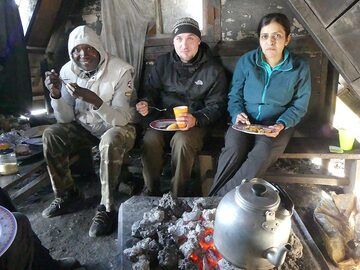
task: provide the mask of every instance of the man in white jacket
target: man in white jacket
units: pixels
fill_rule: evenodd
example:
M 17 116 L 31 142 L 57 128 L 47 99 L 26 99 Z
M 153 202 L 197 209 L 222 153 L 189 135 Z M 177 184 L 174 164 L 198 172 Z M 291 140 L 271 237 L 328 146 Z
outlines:
M 79 26 L 72 31 L 69 36 L 68 49 L 70 61 L 61 68 L 60 77 L 54 70 L 46 73 L 45 85 L 50 90 L 51 102 L 58 123 L 44 130 L 43 138 L 44 154 L 47 163 L 53 189 L 56 199 L 43 211 L 42 215 L 48 218 L 60 215 L 69 211 L 69 205 L 79 198 L 79 192 L 74 187 L 74 182 L 69 167 L 69 155 L 84 147 L 99 144 L 101 159 L 100 165 L 101 201 L 88 233 L 92 237 L 109 234 L 116 228 L 116 214 L 113 198 L 113 194 L 117 185 L 123 160 L 124 154 L 133 147 L 135 139 L 135 128 L 132 124 L 135 113 L 134 103 L 136 96 L 133 86 L 133 67 L 127 63 L 105 52 L 98 37 L 94 31 L 86 26 Z

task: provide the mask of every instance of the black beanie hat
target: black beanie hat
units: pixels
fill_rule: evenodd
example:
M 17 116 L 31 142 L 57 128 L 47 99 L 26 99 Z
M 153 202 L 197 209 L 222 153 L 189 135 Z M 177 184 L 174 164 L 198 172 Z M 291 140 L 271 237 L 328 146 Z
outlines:
M 173 36 L 174 37 L 179 34 L 184 33 L 190 33 L 194 34 L 200 38 L 201 40 L 201 33 L 199 29 L 199 26 L 197 21 L 189 17 L 185 17 L 178 20 L 174 25 L 172 30 Z

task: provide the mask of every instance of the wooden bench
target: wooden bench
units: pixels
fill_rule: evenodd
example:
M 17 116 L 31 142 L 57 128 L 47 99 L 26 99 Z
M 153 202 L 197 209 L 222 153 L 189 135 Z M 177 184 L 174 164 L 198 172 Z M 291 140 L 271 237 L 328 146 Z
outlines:
M 292 138 L 285 151 L 280 157 L 282 159 L 309 159 L 318 158 L 322 159 L 322 163 L 321 174 L 294 174 L 279 172 L 267 172 L 263 177 L 271 182 L 286 183 L 290 183 L 313 184 L 322 185 L 343 186 L 346 192 L 355 192 L 358 188 L 360 191 L 360 149 L 358 148 L 351 151 L 347 151 L 343 153 L 331 153 L 329 150 L 329 145 L 338 145 L 338 140 L 322 138 Z M 203 196 L 207 194 L 213 182 L 213 178 L 216 168 L 214 169 L 215 159 L 220 153 L 223 141 L 222 137 L 208 144 L 212 147 L 204 147 L 204 151 L 201 152 L 198 158 L 200 171 L 200 178 L 202 186 L 202 190 Z M 329 175 L 327 167 L 331 159 L 345 159 L 345 177 L 340 177 Z
M 24 199 L 30 195 L 38 191 L 43 187 L 50 184 L 49 176 L 46 167 L 46 163 L 42 155 L 42 148 L 41 150 L 41 158 L 33 162 L 22 164 L 20 164 L 18 173 L 10 175 L 0 176 L 0 187 L 8 191 L 13 202 L 16 203 Z M 70 165 L 72 165 L 80 159 L 80 155 L 75 155 L 70 158 Z M 13 189 L 18 186 L 22 186 L 18 189 Z

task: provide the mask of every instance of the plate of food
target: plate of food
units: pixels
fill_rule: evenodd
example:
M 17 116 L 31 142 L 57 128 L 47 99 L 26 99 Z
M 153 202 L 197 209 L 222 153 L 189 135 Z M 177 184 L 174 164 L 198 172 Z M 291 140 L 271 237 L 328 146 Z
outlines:
M 180 128 L 179 128 L 177 124 L 175 119 L 161 119 L 153 121 L 150 123 L 150 127 L 156 130 L 165 131 L 174 131 L 185 130 Z
M 265 125 L 253 124 L 248 125 L 244 124 L 235 124 L 231 127 L 234 129 L 245 133 L 259 135 L 264 135 L 272 132 L 272 129 Z
M 2 256 L 11 245 L 15 238 L 17 230 L 17 223 L 15 218 L 13 214 L 7 209 L 1 206 L 0 207 L 0 257 Z

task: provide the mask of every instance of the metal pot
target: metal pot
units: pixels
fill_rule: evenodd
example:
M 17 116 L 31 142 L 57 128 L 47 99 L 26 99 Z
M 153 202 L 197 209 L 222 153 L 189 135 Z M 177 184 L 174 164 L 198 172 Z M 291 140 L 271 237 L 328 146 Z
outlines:
M 264 180 L 259 178 L 255 178 L 249 181 L 244 180 L 242 184 L 233 189 L 224 196 L 217 207 L 214 230 L 214 242 L 216 247 L 224 258 L 237 267 L 248 269 L 269 269 L 280 266 L 284 262 L 287 252 L 292 248 L 288 242 L 291 230 L 291 218 L 293 211 L 293 204 L 290 198 L 280 187 L 276 187 Z

